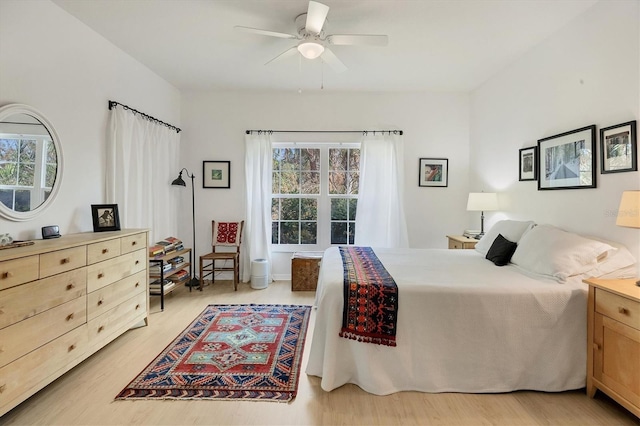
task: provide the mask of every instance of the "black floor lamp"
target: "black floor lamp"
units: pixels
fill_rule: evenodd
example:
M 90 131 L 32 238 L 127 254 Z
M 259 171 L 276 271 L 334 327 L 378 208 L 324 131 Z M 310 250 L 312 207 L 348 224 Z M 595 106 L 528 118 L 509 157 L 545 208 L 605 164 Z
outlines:
M 179 173 L 179 175 L 176 179 L 172 181 L 171 185 L 182 186 L 186 186 L 186 184 L 182 177 L 182 172 L 185 171 L 187 176 L 191 178 L 192 188 L 192 220 L 193 240 L 192 255 L 193 261 L 191 265 L 192 277 L 188 284 L 191 288 L 200 286 L 199 280 L 196 277 L 195 270 L 195 266 L 197 262 L 196 252 L 195 225 L 195 196 L 194 181 L 195 175 L 193 174 L 190 175 L 188 170 L 184 167 Z

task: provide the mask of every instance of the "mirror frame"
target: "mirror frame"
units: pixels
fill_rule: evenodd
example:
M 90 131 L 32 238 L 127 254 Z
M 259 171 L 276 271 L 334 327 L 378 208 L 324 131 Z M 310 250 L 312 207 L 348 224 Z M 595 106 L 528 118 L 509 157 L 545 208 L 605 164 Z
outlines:
M 57 133 L 51 122 L 41 113 L 33 107 L 22 104 L 10 104 L 0 107 L 0 122 L 13 114 L 24 114 L 29 115 L 39 120 L 49 133 L 52 139 L 57 155 L 57 168 L 55 181 L 50 194 L 45 201 L 36 208 L 27 212 L 17 212 L 0 203 L 0 216 L 7 219 L 15 221 L 26 221 L 34 218 L 46 210 L 54 201 L 59 191 L 62 182 L 63 166 L 63 160 L 62 147 Z

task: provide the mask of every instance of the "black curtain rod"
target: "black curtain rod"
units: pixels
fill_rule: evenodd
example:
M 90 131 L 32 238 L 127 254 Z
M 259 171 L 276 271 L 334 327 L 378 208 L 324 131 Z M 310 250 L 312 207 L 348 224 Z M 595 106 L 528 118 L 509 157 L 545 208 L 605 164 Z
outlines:
M 114 101 L 109 100 L 108 106 L 109 110 L 113 109 L 117 105 L 121 105 L 125 110 L 129 110 L 142 116 L 154 122 L 161 124 L 170 128 L 174 130 L 178 133 L 180 133 L 181 129 L 148 115 L 121 103 Z
M 275 133 L 361 133 L 364 135 L 371 133 L 376 134 L 376 132 L 403 135 L 403 130 L 364 130 L 360 131 L 356 130 L 295 130 L 246 130 L 246 134 L 251 134 L 255 132 L 259 134 L 266 133 L 272 134 Z

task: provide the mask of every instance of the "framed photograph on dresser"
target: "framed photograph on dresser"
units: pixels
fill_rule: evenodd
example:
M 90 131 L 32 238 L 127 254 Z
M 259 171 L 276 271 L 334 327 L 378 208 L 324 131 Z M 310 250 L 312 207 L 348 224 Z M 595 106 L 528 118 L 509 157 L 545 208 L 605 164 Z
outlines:
M 637 171 L 637 143 L 636 120 L 624 123 L 600 129 L 601 172 L 602 174 L 633 171 Z
M 92 211 L 93 224 L 94 232 L 113 231 L 120 230 L 120 225 L 118 209 L 118 204 L 100 204 L 98 205 L 91 205 Z

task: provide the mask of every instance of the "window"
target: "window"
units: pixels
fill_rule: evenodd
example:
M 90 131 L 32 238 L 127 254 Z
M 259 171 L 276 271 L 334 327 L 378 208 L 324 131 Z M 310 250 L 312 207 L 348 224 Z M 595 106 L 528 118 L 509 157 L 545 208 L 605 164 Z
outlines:
M 306 249 L 311 250 L 325 249 L 331 245 L 346 245 L 354 243 L 355 233 L 355 218 L 358 194 L 360 150 L 358 144 L 329 145 L 285 144 L 274 144 L 272 161 L 272 244 L 284 250 Z
M 57 159 L 54 145 L 49 138 L 38 136 L 23 136 L 18 138 L 14 135 L 9 136 L 0 134 L 0 201 L 10 209 L 21 212 L 32 210 L 46 200 L 50 194 L 55 180 L 57 164 Z M 36 167 L 42 163 L 45 167 Z

